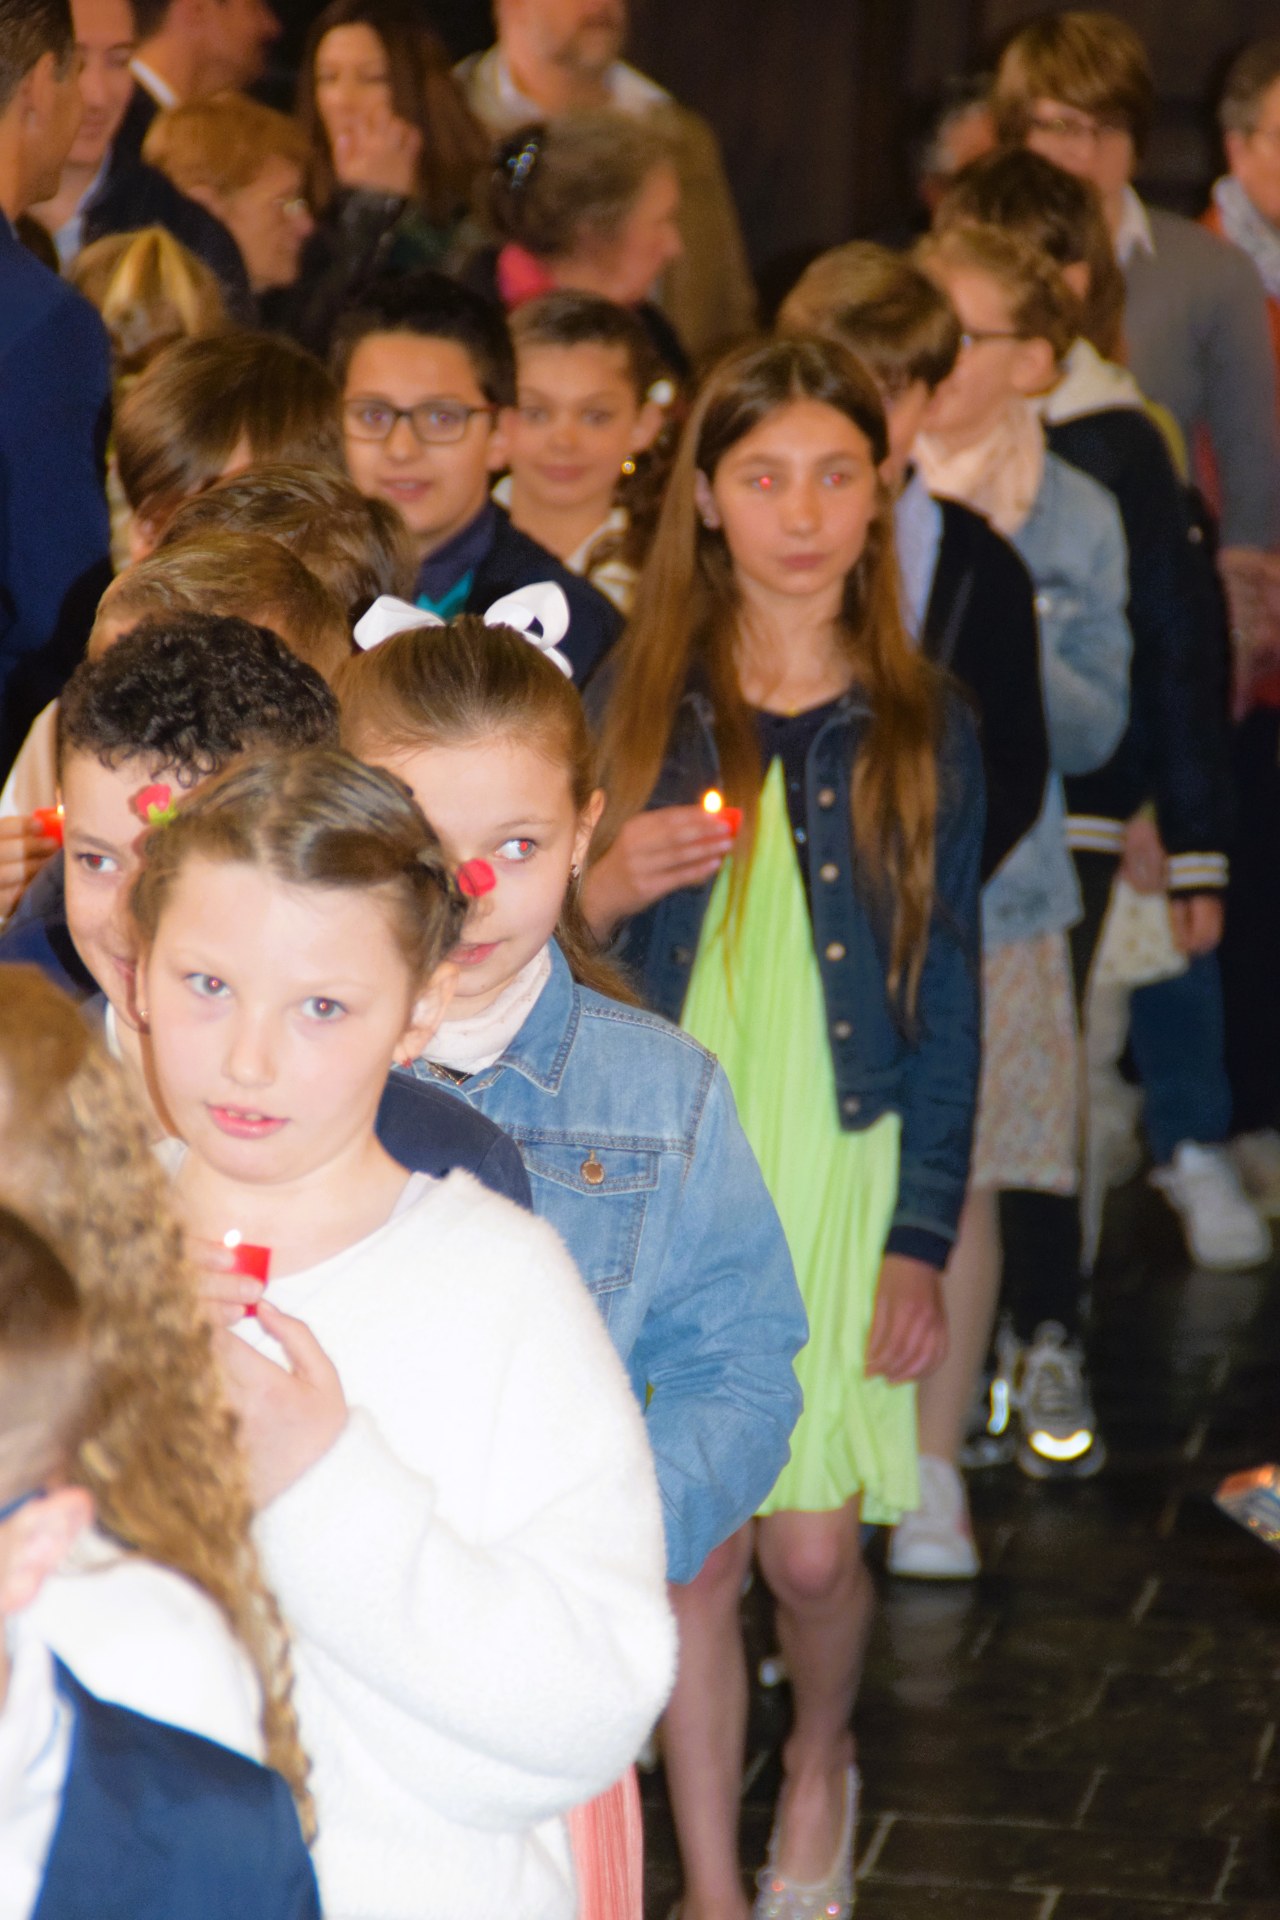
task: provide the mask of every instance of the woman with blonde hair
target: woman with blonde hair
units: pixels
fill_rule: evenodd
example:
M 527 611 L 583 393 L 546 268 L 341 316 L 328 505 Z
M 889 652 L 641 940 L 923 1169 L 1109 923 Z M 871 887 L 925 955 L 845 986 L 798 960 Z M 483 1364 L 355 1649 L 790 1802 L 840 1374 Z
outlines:
M 230 323 L 217 279 L 206 265 L 158 225 L 132 233 L 108 235 L 84 248 L 68 275 L 76 288 L 99 310 L 111 339 L 117 380 L 140 373 L 162 348 L 177 340 L 227 333 Z
M 292 1671 L 287 1639 L 275 1600 L 264 1584 L 250 1533 L 252 1509 L 234 1421 L 217 1375 L 212 1339 L 163 1178 L 121 1074 L 69 1001 L 32 969 L 5 968 L 0 996 L 0 1203 L 14 1208 L 56 1248 L 82 1290 L 94 1376 L 93 1402 L 73 1474 L 93 1494 L 99 1523 L 74 1565 L 49 1582 L 32 1612 L 44 1636 L 91 1689 L 103 1697 L 264 1759 L 284 1775 L 309 1818 L 305 1762 L 291 1702 Z

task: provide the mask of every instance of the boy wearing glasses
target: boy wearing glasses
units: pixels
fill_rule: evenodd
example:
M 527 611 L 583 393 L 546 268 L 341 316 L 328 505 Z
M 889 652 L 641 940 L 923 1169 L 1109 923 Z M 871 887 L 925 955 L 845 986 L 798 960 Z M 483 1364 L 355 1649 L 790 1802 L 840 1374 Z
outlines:
M 1028 147 L 1098 188 L 1126 283 L 1125 332 L 1129 365 L 1143 392 L 1172 411 L 1192 452 L 1198 435 L 1208 434 L 1221 486 L 1222 545 L 1226 548 L 1273 549 L 1280 543 L 1280 438 L 1276 423 L 1276 375 L 1271 356 L 1264 296 L 1257 271 L 1238 249 L 1222 247 L 1191 220 L 1144 204 L 1130 182 L 1154 117 L 1155 89 L 1145 47 L 1130 27 L 1108 12 L 1080 10 L 1048 15 L 1028 23 L 1009 42 L 998 67 L 993 105 L 1001 141 Z
M 563 589 L 570 608 L 570 628 L 562 647 L 573 664 L 575 681 L 583 686 L 621 631 L 622 618 L 606 597 L 570 571 L 548 550 L 518 530 L 490 497 L 490 486 L 508 459 L 502 415 L 515 404 L 516 376 L 513 350 L 504 315 L 480 296 L 436 273 L 423 271 L 371 284 L 337 324 L 333 366 L 343 392 L 343 419 L 349 471 L 362 493 L 394 504 L 408 527 L 418 555 L 417 603 L 446 619 L 464 611 L 483 612 L 499 598 L 538 581 L 552 581 Z

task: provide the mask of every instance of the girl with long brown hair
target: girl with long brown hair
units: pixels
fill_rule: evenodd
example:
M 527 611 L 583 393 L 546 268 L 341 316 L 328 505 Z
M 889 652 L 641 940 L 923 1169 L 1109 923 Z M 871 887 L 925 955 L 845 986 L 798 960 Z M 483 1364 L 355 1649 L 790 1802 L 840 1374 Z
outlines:
M 94 1390 L 73 1473 L 93 1496 L 99 1524 L 72 1569 L 49 1581 L 37 1604 L 40 1628 L 94 1692 L 266 1759 L 284 1775 L 307 1812 L 306 1769 L 291 1701 L 292 1665 L 278 1607 L 263 1582 L 250 1532 L 252 1510 L 232 1412 L 219 1382 L 210 1332 L 163 1177 L 123 1077 L 69 1000 L 32 969 L 6 967 L 0 997 L 0 1202 L 15 1208 L 53 1244 L 77 1278 L 86 1321 Z
M 946 1345 L 938 1286 L 963 1201 L 978 1062 L 977 885 L 984 798 L 975 731 L 956 697 L 907 641 L 899 608 L 890 501 L 879 475 L 887 450 L 884 414 L 872 381 L 842 346 L 808 337 L 738 349 L 713 371 L 693 408 L 612 680 L 603 730 L 606 850 L 588 875 L 584 906 L 598 932 L 619 929 L 619 954 L 636 968 L 647 997 L 720 1055 L 786 1231 L 810 1318 L 810 1342 L 796 1365 L 806 1397 L 789 1464 L 760 1508 L 680 1599 L 681 1671 L 664 1744 L 685 1870 L 687 1920 L 744 1914 L 734 1842 L 747 1691 L 736 1602 L 753 1546 L 775 1599 L 795 1710 L 778 1813 L 756 1910 L 763 1917 L 850 1913 L 858 1779 L 849 1727 L 873 1596 L 859 1548 L 862 1521 L 895 1519 L 917 1501 L 913 1382 L 936 1366 Z

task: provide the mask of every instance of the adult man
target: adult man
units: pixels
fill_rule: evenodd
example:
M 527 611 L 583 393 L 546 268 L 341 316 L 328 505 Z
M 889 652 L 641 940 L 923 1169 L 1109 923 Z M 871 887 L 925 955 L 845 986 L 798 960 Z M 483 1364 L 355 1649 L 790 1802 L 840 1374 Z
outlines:
M 1280 367 L 1280 35 L 1247 46 L 1229 69 L 1218 111 L 1229 172 L 1215 183 L 1211 206 L 1202 223 L 1248 253 L 1260 273 L 1268 298 L 1273 349 Z
M 136 88 L 118 137 L 122 150 L 137 158 L 148 127 L 158 110 L 232 88 L 244 88 L 262 75 L 269 46 L 280 35 L 280 24 L 267 0 L 135 0 L 138 46 L 130 64 Z
M 0 0 L 0 371 L 0 781 L 7 773 L 31 720 L 58 691 L 80 655 L 99 595 L 109 578 L 109 528 L 103 480 L 109 409 L 110 355 L 106 332 L 93 308 L 20 246 L 11 225 L 28 207 L 52 194 L 78 127 L 81 108 L 74 34 L 68 0 Z
M 714 134 L 703 119 L 678 104 L 665 90 L 619 58 L 627 26 L 626 0 L 495 0 L 496 45 L 456 69 L 476 115 L 499 137 L 532 120 L 605 105 L 655 121 L 668 137 L 680 179 L 683 256 L 667 271 L 662 299 L 690 354 L 698 356 L 751 330 L 754 318 L 754 295 L 740 229 Z
M 72 16 L 80 62 L 81 123 L 54 194 L 31 210 L 51 234 L 64 268 L 84 245 L 102 236 L 159 224 L 206 262 L 220 281 L 232 312 L 249 319 L 248 281 L 238 248 L 223 223 L 180 191 L 157 170 L 123 151 L 118 136 L 135 89 L 130 65 L 137 38 L 132 0 L 72 0 Z

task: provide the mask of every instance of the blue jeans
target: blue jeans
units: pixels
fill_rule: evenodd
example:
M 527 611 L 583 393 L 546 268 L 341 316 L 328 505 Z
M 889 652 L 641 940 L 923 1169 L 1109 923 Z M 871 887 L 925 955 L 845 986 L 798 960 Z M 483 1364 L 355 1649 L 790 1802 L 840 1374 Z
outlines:
M 1149 1146 L 1156 1165 L 1166 1165 L 1178 1145 L 1188 1141 L 1203 1145 L 1218 1144 L 1226 1140 L 1231 1124 L 1231 1091 L 1226 1072 L 1223 1005 L 1220 971 L 1216 953 L 1193 958 L 1184 974 L 1135 990 L 1131 1004 L 1130 1047 L 1145 1097 L 1145 1124 Z

